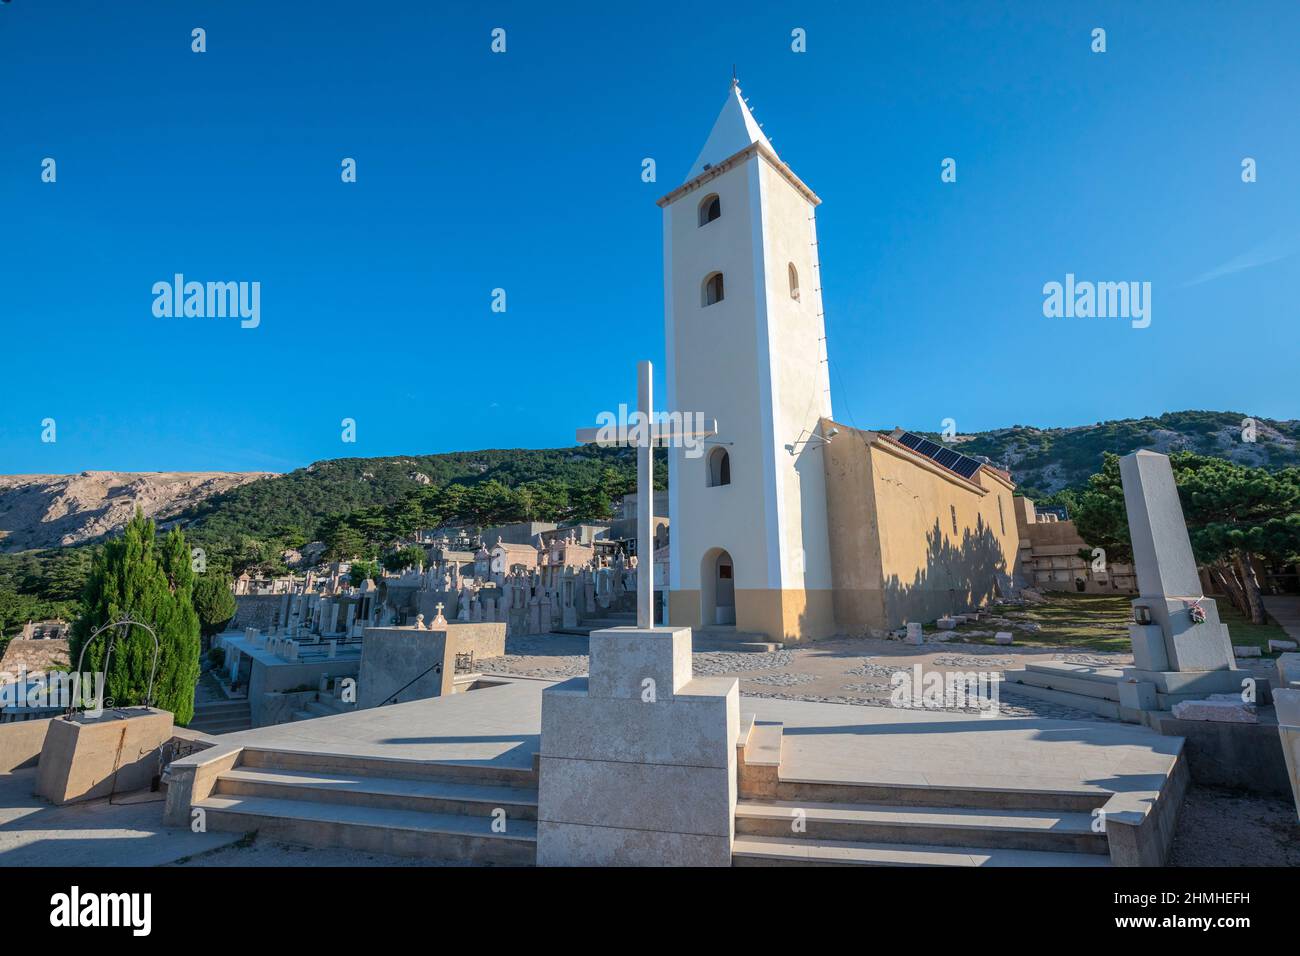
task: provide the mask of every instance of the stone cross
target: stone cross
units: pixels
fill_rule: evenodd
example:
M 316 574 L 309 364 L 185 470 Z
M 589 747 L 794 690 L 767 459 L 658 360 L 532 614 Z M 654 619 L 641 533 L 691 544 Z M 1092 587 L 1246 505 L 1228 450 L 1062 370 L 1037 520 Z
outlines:
M 438 602 L 435 607 L 437 612 L 432 625 L 439 626 L 445 626 L 447 622 L 443 615 L 444 603 Z
M 650 629 L 654 627 L 653 606 L 653 568 L 654 546 L 653 511 L 653 448 L 670 447 L 686 438 L 705 438 L 717 434 L 716 421 L 705 420 L 700 428 L 670 421 L 657 421 L 653 408 L 652 364 L 648 361 L 638 362 L 638 408 L 628 422 L 618 422 L 611 433 L 610 426 L 579 429 L 576 436 L 579 443 L 607 446 L 635 446 L 638 450 L 638 527 L 637 550 L 643 564 L 637 576 L 637 628 Z

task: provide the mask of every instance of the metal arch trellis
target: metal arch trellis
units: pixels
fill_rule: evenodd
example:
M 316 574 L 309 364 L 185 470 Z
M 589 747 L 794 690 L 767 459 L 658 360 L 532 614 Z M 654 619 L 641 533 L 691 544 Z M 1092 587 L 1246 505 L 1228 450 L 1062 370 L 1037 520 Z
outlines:
M 96 629 L 83 644 L 74 673 L 79 675 L 86 651 L 97 637 L 103 632 L 111 628 L 118 628 L 117 632 L 107 637 L 107 648 L 102 671 L 107 679 L 113 651 L 117 638 L 125 636 L 131 626 L 143 628 L 153 639 L 155 646 L 144 705 L 152 707 L 154 683 L 161 645 L 154 629 L 146 623 L 136 620 L 128 613 L 121 616 L 118 620 L 107 623 Z M 70 702 L 65 715 L 65 719 L 70 719 L 78 709 L 84 709 L 84 694 L 78 694 Z M 101 707 L 105 702 L 101 700 L 96 703 Z

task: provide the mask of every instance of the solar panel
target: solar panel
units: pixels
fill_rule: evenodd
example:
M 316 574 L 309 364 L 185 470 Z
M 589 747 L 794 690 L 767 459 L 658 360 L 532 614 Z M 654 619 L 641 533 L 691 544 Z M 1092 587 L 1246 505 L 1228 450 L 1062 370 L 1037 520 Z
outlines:
M 945 447 L 921 436 L 908 432 L 902 432 L 894 436 L 896 440 L 915 451 L 933 460 L 937 463 L 967 479 L 971 479 L 983 464 L 978 460 Z

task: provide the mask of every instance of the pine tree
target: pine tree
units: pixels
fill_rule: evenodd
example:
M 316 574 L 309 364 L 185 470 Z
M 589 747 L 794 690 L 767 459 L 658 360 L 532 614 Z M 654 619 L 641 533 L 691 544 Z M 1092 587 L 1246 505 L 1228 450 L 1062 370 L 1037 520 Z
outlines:
M 154 682 L 154 706 L 172 712 L 177 725 L 187 725 L 193 716 L 195 687 L 199 674 L 199 618 L 191 600 L 194 581 L 190 552 L 182 532 L 175 528 L 160 542 L 156 541 L 155 526 L 138 509 L 120 537 L 107 542 L 96 557 L 82 597 L 82 611 L 72 630 L 70 662 L 74 668 L 84 645 L 96 629 L 127 614 L 154 629 L 160 648 Z M 156 643 L 143 628 L 130 627 L 125 634 L 113 627 L 105 631 L 86 648 L 82 671 L 102 671 L 110 635 L 117 634 L 105 683 L 105 695 L 116 706 L 145 704 Z
M 221 631 L 236 613 L 237 605 L 232 592 L 230 576 L 222 571 L 210 569 L 197 577 L 194 584 L 192 601 L 199 616 L 202 638 L 210 638 Z

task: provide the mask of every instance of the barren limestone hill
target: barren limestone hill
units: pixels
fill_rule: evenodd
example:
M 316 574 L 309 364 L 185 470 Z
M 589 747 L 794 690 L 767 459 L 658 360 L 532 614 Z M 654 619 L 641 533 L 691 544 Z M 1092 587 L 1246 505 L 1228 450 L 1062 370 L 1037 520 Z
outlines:
M 81 544 L 122 528 L 138 506 L 147 517 L 163 521 L 215 495 L 272 475 L 268 473 L 177 472 L 130 473 L 85 471 L 75 475 L 0 475 L 0 550 L 8 552 Z

